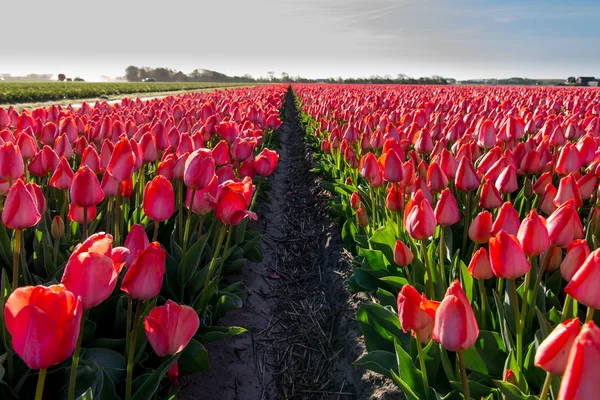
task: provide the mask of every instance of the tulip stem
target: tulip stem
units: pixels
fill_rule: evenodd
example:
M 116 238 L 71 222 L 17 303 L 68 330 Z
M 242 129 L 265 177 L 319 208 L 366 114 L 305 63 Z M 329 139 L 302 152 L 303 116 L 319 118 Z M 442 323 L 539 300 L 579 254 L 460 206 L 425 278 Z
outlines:
M 178 200 L 178 227 L 180 243 L 183 241 L 183 204 L 185 203 L 185 199 L 183 197 L 183 182 L 179 182 L 178 187 L 178 194 L 177 192 Z
M 463 390 L 464 396 L 466 400 L 470 400 L 471 399 L 470 394 L 470 390 L 468 381 L 463 353 L 462 351 L 457 352 L 460 368 L 461 374 L 461 378 L 463 385 Z
M 195 194 L 196 190 L 192 189 L 190 204 L 190 205 L 188 209 L 187 218 L 186 222 L 184 235 L 182 252 L 183 256 L 184 260 L 186 255 L 188 244 L 190 227 L 191 223 L 191 216 L 193 208 L 193 206 L 195 198 Z
M 440 225 L 440 229 L 439 250 L 439 263 L 441 278 L 443 284 L 445 288 L 446 286 L 445 263 L 444 264 L 445 254 L 444 229 L 444 227 Z
M 423 239 L 421 242 L 421 251 L 423 260 L 422 261 L 426 268 L 427 277 L 428 281 L 427 285 L 429 293 L 429 297 L 430 299 L 434 299 L 435 297 L 435 293 L 433 285 L 433 281 L 430 263 L 427 257 L 426 244 L 427 240 Z
M 83 240 L 85 241 L 88 237 L 88 209 L 87 207 L 83 207 Z
M 471 199 L 472 195 L 471 191 L 468 191 L 466 196 L 465 209 L 465 224 L 463 232 L 463 238 L 461 252 L 464 258 L 467 253 L 467 242 L 468 232 L 470 225 L 471 203 Z
M 425 361 L 422 346 L 419 330 L 415 330 L 416 338 L 416 342 L 418 353 L 423 381 L 426 397 L 429 398 L 429 387 L 428 378 Z
M 223 252 L 223 256 L 221 259 L 218 271 L 216 277 L 217 283 L 220 279 L 222 271 L 225 261 L 225 254 L 229 248 L 231 240 L 232 230 L 233 232 L 233 227 L 229 227 L 231 228 L 228 230 L 226 238 Z
M 159 225 L 160 223 L 158 221 L 154 221 L 154 229 L 153 238 L 153 242 L 156 242 L 158 237 Z
M 588 307 L 587 309 L 586 318 L 586 322 L 592 321 L 594 316 L 594 313 L 595 309 L 591 307 Z
M 127 308 L 127 313 L 126 334 L 126 340 L 125 355 L 128 355 L 129 346 L 130 338 L 131 340 L 130 335 L 133 310 L 133 299 L 132 297 L 128 295 L 127 298 L 128 303 Z
M 19 264 L 19 255 L 21 247 L 21 243 L 22 231 L 21 229 L 15 229 L 14 233 L 13 246 L 13 271 L 12 290 L 14 291 L 18 286 Z
M 220 253 L 224 238 L 227 231 L 227 226 L 223 225 L 219 235 L 218 239 L 210 265 L 206 277 L 204 287 L 201 294 L 200 303 L 201 308 L 200 313 L 200 321 L 202 321 L 205 315 L 206 309 L 207 308 L 205 302 L 207 302 L 208 288 L 210 284 L 211 280 L 212 274 L 216 265 L 216 261 Z
M 57 237 L 54 241 L 53 256 L 53 262 L 55 270 L 58 266 L 57 265 L 57 261 L 58 249 L 60 245 L 60 238 Z
M 516 344 L 517 358 L 517 364 L 521 369 L 523 365 L 522 360 L 522 331 L 520 322 L 520 316 L 518 304 L 518 298 L 515 279 L 509 279 L 510 285 L 510 290 L 509 295 L 511 298 L 511 302 L 513 306 L 515 317 Z
M 79 360 L 82 341 L 84 333 L 84 329 L 86 316 L 87 312 L 83 310 L 81 318 L 79 335 L 78 336 L 73 356 L 69 384 L 68 400 L 75 400 L 75 388 L 76 384 L 77 372 Z
M 572 306 L 572 304 L 573 298 L 569 295 L 567 293 L 561 316 L 561 322 L 564 322 L 569 317 Z
M 486 319 L 488 306 L 487 304 L 488 300 L 487 299 L 487 295 L 485 287 L 485 283 L 483 279 L 478 279 L 478 283 L 480 291 L 482 304 L 481 307 L 481 319 L 482 329 L 485 330 L 487 329 L 487 317 Z
M 116 245 L 120 244 L 119 240 L 120 238 L 119 234 L 120 210 L 120 184 L 119 182 L 115 198 L 115 219 L 115 227 L 114 244 Z
M 47 370 L 44 368 L 45 369 L 40 369 L 37 384 L 36 391 L 35 400 L 42 400 L 45 382 L 46 374 Z
M 552 380 L 552 374 L 548 372 L 547 374 L 543 385 L 542 390 L 539 396 L 539 400 L 546 400 L 546 399 L 548 395 Z
M 531 257 L 531 272 L 536 272 L 537 274 L 536 279 L 531 296 L 531 300 L 526 296 L 523 298 L 527 300 L 529 307 L 526 315 L 522 315 L 523 320 L 526 321 L 528 329 L 533 321 L 534 312 L 537 298 L 537 294 L 540 286 L 544 271 L 545 266 L 552 249 L 551 246 L 546 253 L 538 270 L 536 264 L 536 257 Z M 525 286 L 524 293 L 528 293 L 528 286 Z M 530 273 L 526 274 L 529 275 Z
M 107 206 L 106 223 L 106 227 L 107 233 L 110 233 L 111 225 L 112 204 L 112 198 L 108 197 L 107 198 Z
M 254 206 L 257 196 L 258 198 L 260 187 L 263 181 L 263 177 L 261 176 L 254 192 L 250 206 L 249 206 L 248 210 L 252 210 Z
M 204 222 L 205 220 L 204 215 L 199 215 L 199 222 L 198 227 L 197 240 L 200 240 L 201 236 L 202 238 Z
M 135 350 L 137 335 L 142 308 L 144 301 L 139 299 L 138 302 L 133 323 L 133 329 L 130 336 L 130 345 L 128 351 L 127 371 L 126 384 L 126 400 L 129 400 L 131 397 L 133 370 Z

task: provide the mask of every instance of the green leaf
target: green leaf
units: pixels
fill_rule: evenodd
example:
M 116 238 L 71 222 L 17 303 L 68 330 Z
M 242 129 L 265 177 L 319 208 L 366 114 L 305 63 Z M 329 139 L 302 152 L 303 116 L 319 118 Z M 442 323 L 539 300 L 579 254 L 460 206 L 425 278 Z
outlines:
M 230 338 L 247 332 L 247 329 L 240 327 L 234 327 L 236 326 L 228 327 L 215 326 L 205 327 L 201 326 L 198 332 L 194 337 L 197 341 L 203 344 L 207 344 L 216 341 Z
M 501 336 L 503 340 L 504 346 L 507 351 L 509 351 L 514 348 L 514 343 L 507 324 L 506 317 L 504 310 L 504 306 L 497 293 L 496 290 L 492 290 L 498 316 L 498 322 L 500 326 Z
M 391 293 L 381 288 L 380 287 L 377 291 L 377 296 L 380 302 L 384 307 L 388 307 L 395 308 L 397 307 L 397 300 L 395 296 Z
M 347 219 L 342 227 L 341 235 L 344 243 L 344 247 L 345 247 L 350 251 L 354 253 L 356 245 L 355 246 L 354 236 L 360 231 L 356 225 L 353 220 Z
M 392 227 L 392 223 L 376 230 L 369 240 L 373 248 L 373 249 L 382 251 L 390 264 L 394 262 L 393 254 L 396 241 L 396 232 Z
M 503 371 L 503 365 L 507 355 L 501 335 L 495 332 L 481 330 L 475 344 L 472 348 L 463 351 L 466 366 L 469 370 L 476 371 L 485 375 L 490 375 L 501 378 Z
M 524 394 L 519 388 L 512 384 L 508 382 L 497 380 L 493 380 L 494 383 L 507 400 L 538 400 L 537 396 L 529 395 Z
M 353 365 L 377 372 L 378 373 L 391 378 L 390 371 L 396 369 L 397 365 L 397 359 L 395 354 L 387 351 L 377 350 L 368 353 L 354 362 Z
M 461 280 L 462 286 L 465 292 L 470 303 L 472 303 L 475 297 L 475 293 L 476 289 L 473 276 L 468 270 L 468 268 L 463 261 L 459 259 L 458 262 L 460 266 L 461 276 Z
M 410 356 L 396 340 L 395 343 L 396 356 L 398 371 L 398 375 L 414 393 L 421 395 L 421 398 L 425 397 L 424 385 L 421 371 L 415 367 Z
M 208 240 L 211 236 L 211 231 L 205 234 L 198 240 L 188 249 L 184 258 L 181 265 L 184 269 L 185 273 L 184 275 L 178 273 L 179 278 L 179 284 L 182 285 L 187 284 L 192 277 L 198 269 L 205 248 Z
M 96 363 L 109 377 L 114 382 L 119 382 L 126 377 L 126 362 L 124 356 L 117 351 L 106 348 L 87 348 L 81 358 L 88 361 Z
M 94 397 L 92 392 L 92 388 L 90 387 L 80 396 L 76 399 L 79 400 L 93 400 Z
M 209 361 L 208 352 L 204 346 L 193 338 L 181 353 L 179 360 L 179 374 L 182 376 L 187 376 L 202 372 L 207 371 L 209 367 Z
M 398 375 L 392 370 L 391 369 L 390 373 L 393 380 L 400 388 L 402 392 L 408 399 L 413 400 L 422 400 L 423 398 L 418 396 L 410 387 L 407 383 L 403 381 L 401 377 Z
M 161 381 L 164 377 L 168 371 L 171 366 L 176 362 L 179 357 L 179 354 L 172 356 L 162 363 L 160 367 L 149 375 L 147 377 L 135 392 L 132 397 L 132 400 L 149 400 L 158 389 Z
M 242 301 L 237 295 L 230 293 L 219 291 L 221 296 L 217 302 L 215 310 L 213 317 L 213 320 L 217 320 L 223 316 L 228 312 L 232 310 L 242 308 Z

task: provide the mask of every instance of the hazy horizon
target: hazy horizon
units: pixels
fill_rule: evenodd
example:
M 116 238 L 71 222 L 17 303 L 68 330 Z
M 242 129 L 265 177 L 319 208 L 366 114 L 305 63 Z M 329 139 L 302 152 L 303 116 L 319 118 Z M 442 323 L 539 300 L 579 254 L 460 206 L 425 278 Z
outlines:
M 600 38 L 600 4 L 590 0 L 576 0 L 567 4 L 558 1 L 442 0 L 277 0 L 235 1 L 208 4 L 178 0 L 171 0 L 166 8 L 161 1 L 124 1 L 108 0 L 93 9 L 84 10 L 84 3 L 67 0 L 49 3 L 41 0 L 31 0 L 25 15 L 21 3 L 11 2 L 5 5 L 4 15 L 15 15 L 2 21 L 6 31 L 15 33 L 15 38 L 0 43 L 0 72 L 15 75 L 59 73 L 94 81 L 105 75 L 112 78 L 123 76 L 127 66 L 167 67 L 188 73 L 197 68 L 214 70 L 230 75 L 266 76 L 268 71 L 312 78 L 342 77 L 395 76 L 400 73 L 415 77 L 437 75 L 458 79 L 525 77 L 562 79 L 571 76 L 600 76 L 600 51 L 596 48 Z M 47 21 L 60 21 L 51 26 Z

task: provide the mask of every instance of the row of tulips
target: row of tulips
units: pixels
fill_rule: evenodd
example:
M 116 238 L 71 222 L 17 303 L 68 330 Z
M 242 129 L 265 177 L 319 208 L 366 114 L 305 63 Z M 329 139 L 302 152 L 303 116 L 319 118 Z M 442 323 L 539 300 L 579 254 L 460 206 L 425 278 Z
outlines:
M 600 355 L 600 331 L 594 320 L 594 310 L 600 307 L 599 177 L 600 173 L 600 93 L 585 89 L 454 87 L 299 86 L 295 87 L 308 136 L 317 154 L 318 171 L 326 178 L 325 186 L 331 193 L 331 211 L 340 221 L 343 242 L 356 257 L 350 290 L 372 292 L 377 302 L 362 304 L 356 315 L 369 353 L 355 363 L 392 378 L 410 399 L 594 399 L 600 368 L 593 363 Z
M 257 219 L 252 210 L 259 184 L 276 170 L 278 154 L 267 148 L 274 131 L 280 126 L 279 111 L 283 97 L 283 87 L 264 87 L 191 94 L 148 101 L 125 99 L 117 104 L 98 103 L 77 108 L 56 106 L 21 111 L 0 109 L 0 184 L 3 223 L 0 227 L 1 296 L 0 343 L 0 398 L 130 399 L 173 398 L 179 389 L 178 378 L 208 369 L 208 356 L 203 344 L 245 332 L 244 328 L 219 326 L 219 320 L 226 312 L 241 307 L 244 294 L 242 283 L 223 278 L 240 272 L 246 259 L 260 260 L 259 235 L 247 230 L 247 219 Z

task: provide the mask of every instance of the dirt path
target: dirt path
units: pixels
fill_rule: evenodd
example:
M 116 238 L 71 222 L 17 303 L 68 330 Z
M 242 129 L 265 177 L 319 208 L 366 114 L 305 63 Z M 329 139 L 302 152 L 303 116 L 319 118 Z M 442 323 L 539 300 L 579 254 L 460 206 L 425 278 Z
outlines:
M 351 258 L 343 249 L 341 239 L 327 213 L 327 197 L 323 192 L 315 175 L 311 173 L 312 155 L 302 140 L 302 130 L 290 91 L 286 99 L 284 123 L 280 130 L 281 147 L 279 165 L 270 182 L 269 202 L 259 209 L 259 223 L 254 227 L 263 233 L 262 245 L 264 252 L 263 263 L 247 265 L 244 277 L 248 292 L 248 298 L 242 309 L 228 314 L 221 324 L 246 327 L 250 332 L 231 340 L 213 343 L 208 346 L 211 364 L 210 371 L 193 377 L 180 395 L 180 399 L 266 400 L 277 399 L 391 399 L 391 391 L 377 379 L 351 364 L 364 350 L 359 329 L 353 318 L 357 299 L 347 292 L 346 283 L 351 271 Z

